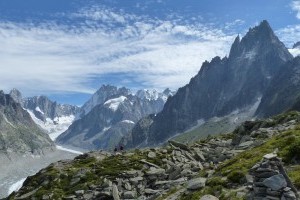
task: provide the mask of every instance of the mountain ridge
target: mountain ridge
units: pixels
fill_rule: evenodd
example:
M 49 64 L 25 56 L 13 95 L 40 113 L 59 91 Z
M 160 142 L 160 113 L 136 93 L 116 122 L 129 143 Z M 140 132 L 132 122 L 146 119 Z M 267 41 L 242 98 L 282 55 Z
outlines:
M 284 45 L 273 32 L 268 22 L 264 20 L 258 26 L 249 29 L 248 33 L 241 39 L 237 36 L 231 48 L 229 57 L 220 58 L 218 56 L 212 59 L 211 62 L 205 61 L 202 66 L 197 75 L 193 77 L 187 85 L 179 89 L 176 94 L 167 101 L 162 111 L 155 116 L 150 126 L 144 128 L 149 129 L 149 145 L 154 145 L 166 140 L 176 134 L 183 132 L 192 126 L 196 125 L 197 120 L 207 120 L 213 117 L 221 117 L 229 114 L 232 112 L 254 104 L 261 98 L 269 85 L 272 79 L 280 69 L 283 64 L 289 60 L 293 59 L 293 57 Z
M 74 146 L 91 150 L 98 149 L 107 149 L 111 150 L 114 146 L 119 145 L 121 138 L 131 133 L 131 129 L 138 120 L 145 116 L 159 112 L 170 95 L 175 94 L 171 90 L 167 89 L 162 92 L 158 92 L 155 90 L 146 90 L 148 89 L 138 90 L 135 94 L 125 87 L 119 88 L 109 85 L 104 85 L 98 90 L 97 90 L 82 108 L 84 115 L 73 123 L 67 130 L 58 137 L 56 141 L 60 144 Z

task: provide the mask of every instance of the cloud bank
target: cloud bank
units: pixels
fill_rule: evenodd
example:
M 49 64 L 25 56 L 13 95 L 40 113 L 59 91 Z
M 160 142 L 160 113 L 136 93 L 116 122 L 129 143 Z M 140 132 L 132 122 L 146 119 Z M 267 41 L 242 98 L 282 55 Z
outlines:
M 184 85 L 196 74 L 205 60 L 209 60 L 216 55 L 225 56 L 228 52 L 235 35 L 228 35 L 211 24 L 192 23 L 192 24 L 181 22 L 180 18 L 166 20 L 150 19 L 145 16 L 138 16 L 102 7 L 89 7 L 74 13 L 61 14 L 68 19 L 77 23 L 71 24 L 61 24 L 51 21 L 37 25 L 33 23 L 18 23 L 6 21 L 0 22 L 0 72 L 1 76 L 0 83 L 1 89 L 8 90 L 14 87 L 19 89 L 27 95 L 67 93 L 92 93 L 99 87 L 98 83 L 113 82 L 120 86 L 129 86 L 137 88 L 153 88 L 162 89 L 168 87 L 175 89 Z M 117 76 L 117 81 L 110 80 Z

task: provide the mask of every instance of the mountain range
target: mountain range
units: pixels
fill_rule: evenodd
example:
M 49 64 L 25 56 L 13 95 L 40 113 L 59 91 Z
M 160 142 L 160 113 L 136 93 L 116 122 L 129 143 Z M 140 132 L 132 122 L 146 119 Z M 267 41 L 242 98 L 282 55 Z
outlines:
M 76 106 L 65 104 L 60 104 L 51 100 L 45 96 L 41 96 L 27 97 L 23 98 L 21 92 L 16 89 L 12 89 L 9 93 L 11 97 L 23 107 L 30 115 L 34 122 L 38 125 L 49 134 L 52 140 L 55 140 L 57 136 L 66 130 L 72 123 L 79 114 L 81 110 L 78 106 Z
M 90 150 L 95 149 L 112 149 L 114 146 L 119 145 L 121 139 L 131 133 L 131 130 L 140 119 L 150 114 L 154 114 L 161 111 L 168 97 L 174 94 L 171 90 L 167 89 L 161 93 L 154 90 L 138 90 L 134 95 L 128 88 L 118 88 L 114 86 L 104 85 L 81 107 L 81 118 L 76 121 L 63 133 L 58 137 L 56 141 L 58 144 L 72 146 Z

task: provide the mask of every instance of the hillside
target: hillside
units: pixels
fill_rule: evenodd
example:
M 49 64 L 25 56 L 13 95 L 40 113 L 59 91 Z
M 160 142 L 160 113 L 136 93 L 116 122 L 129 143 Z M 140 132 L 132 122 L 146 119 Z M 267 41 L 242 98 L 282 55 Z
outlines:
M 300 189 L 300 153 L 299 149 L 300 137 L 300 112 L 290 112 L 266 120 L 250 121 L 245 122 L 232 133 L 208 138 L 188 146 L 181 143 L 170 141 L 168 145 L 158 148 L 137 150 L 113 154 L 103 151 L 91 152 L 77 157 L 73 160 L 60 161 L 52 164 L 35 175 L 27 179 L 20 191 L 11 195 L 6 199 L 127 199 L 198 199 L 207 194 L 214 195 L 216 199 L 243 199 L 250 195 L 257 195 L 246 185 L 253 185 L 253 174 L 250 169 L 258 163 L 264 156 L 265 162 L 270 163 L 279 156 L 284 162 L 284 166 L 292 182 L 287 186 Z M 286 199 L 296 199 L 294 191 L 290 189 L 282 193 Z M 281 175 L 281 171 L 274 174 Z

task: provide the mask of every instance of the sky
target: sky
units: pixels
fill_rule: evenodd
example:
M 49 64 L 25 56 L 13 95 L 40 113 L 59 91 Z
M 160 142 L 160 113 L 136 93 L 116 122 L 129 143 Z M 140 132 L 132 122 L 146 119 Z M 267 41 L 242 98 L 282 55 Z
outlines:
M 289 48 L 300 39 L 300 1 L 288 0 L 160 0 L 12 0 L 0 0 L 0 89 L 7 92 L 13 88 L 19 89 L 24 96 L 45 95 L 61 103 L 67 103 L 81 105 L 103 84 L 128 87 L 134 91 L 142 88 L 162 90 L 168 88 L 175 90 L 189 82 L 190 78 L 197 74 L 205 60 L 210 60 L 216 56 L 227 56 L 232 43 L 237 34 L 244 35 L 250 27 L 254 26 L 264 19 L 268 20 L 278 37 Z

